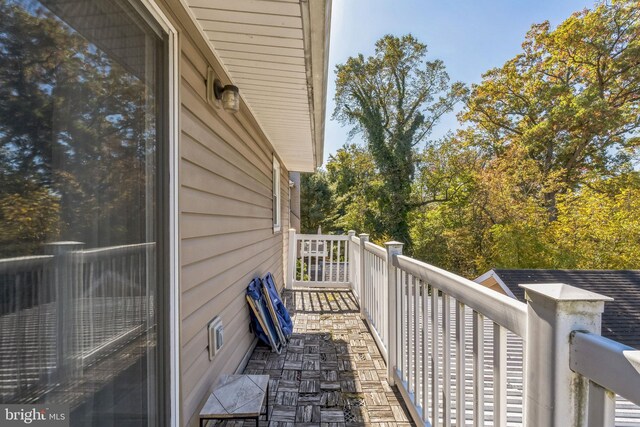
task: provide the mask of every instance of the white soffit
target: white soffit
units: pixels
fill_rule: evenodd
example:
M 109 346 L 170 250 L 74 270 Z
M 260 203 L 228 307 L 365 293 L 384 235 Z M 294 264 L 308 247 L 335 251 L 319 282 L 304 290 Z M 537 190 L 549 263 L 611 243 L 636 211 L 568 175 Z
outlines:
M 330 11 L 330 0 L 186 0 L 193 15 L 235 84 L 239 87 L 241 96 L 248 105 L 288 169 L 292 171 L 313 171 L 322 161 L 328 54 Z

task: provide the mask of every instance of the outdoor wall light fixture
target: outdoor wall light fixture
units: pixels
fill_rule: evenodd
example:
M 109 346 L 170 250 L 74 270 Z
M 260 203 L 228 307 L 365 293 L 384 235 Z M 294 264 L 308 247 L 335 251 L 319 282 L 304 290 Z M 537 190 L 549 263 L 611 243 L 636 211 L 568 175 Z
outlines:
M 229 112 L 235 113 L 239 111 L 239 100 L 240 100 L 238 87 L 234 85 L 222 85 L 219 79 L 214 80 L 214 94 L 216 99 L 221 100 L 223 109 Z
M 239 88 L 234 85 L 223 85 L 219 79 L 215 77 L 212 69 L 209 69 L 207 79 L 207 100 L 219 109 L 220 105 L 226 111 L 233 113 L 239 112 L 240 97 L 239 94 Z

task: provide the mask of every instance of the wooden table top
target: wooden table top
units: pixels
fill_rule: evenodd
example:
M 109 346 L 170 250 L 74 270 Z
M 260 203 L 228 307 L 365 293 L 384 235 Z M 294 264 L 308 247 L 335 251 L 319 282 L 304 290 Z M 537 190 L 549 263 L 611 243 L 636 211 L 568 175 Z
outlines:
M 266 393 L 269 380 L 269 375 L 224 375 L 207 400 L 200 413 L 200 418 L 248 418 L 260 416 L 263 401 Z

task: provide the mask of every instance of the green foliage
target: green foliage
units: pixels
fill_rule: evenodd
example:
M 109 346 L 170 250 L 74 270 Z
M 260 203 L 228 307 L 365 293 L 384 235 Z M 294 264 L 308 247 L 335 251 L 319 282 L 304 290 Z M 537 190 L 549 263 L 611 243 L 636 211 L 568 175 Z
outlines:
M 330 231 L 334 229 L 331 219 L 333 212 L 334 199 L 332 190 L 326 176 L 326 172 L 320 171 L 313 174 L 302 174 L 300 194 L 301 198 L 301 233 L 316 233 L 319 227 L 322 227 L 323 231 Z
M 58 236 L 59 226 L 57 220 L 60 208 L 58 198 L 52 195 L 45 189 L 28 186 L 32 189 L 22 194 L 15 194 L 0 193 L 0 236 L 0 258 L 13 257 L 23 254 L 38 253 L 39 242 L 55 240 Z
M 364 148 L 352 144 L 345 146 L 337 151 L 335 155 L 331 156 L 326 166 L 327 170 L 327 178 L 335 195 L 334 210 L 331 218 L 334 230 L 356 230 L 369 233 L 373 239 L 382 233 L 381 212 L 378 197 L 383 184 L 380 176 L 375 167 L 374 161 L 370 153 Z
M 474 85 L 466 109 L 459 117 L 472 126 L 482 149 L 492 156 L 503 157 L 514 145 L 525 152 L 526 157 L 534 161 L 541 174 L 539 182 L 543 187 L 540 194 L 551 215 L 555 215 L 555 198 L 558 193 L 576 188 L 592 173 L 603 175 L 615 174 L 620 167 L 637 158 L 639 142 L 640 114 L 639 92 L 640 80 L 640 67 L 637 62 L 640 55 L 640 10 L 636 1 L 615 1 L 610 5 L 600 4 L 592 10 L 577 12 L 553 30 L 548 22 L 532 26 L 523 44 L 523 52 L 500 67 L 488 71 L 480 84 Z
M 302 275 L 302 281 L 309 281 L 310 279 L 308 272 L 308 270 L 307 263 L 303 262 L 301 259 L 297 259 L 296 262 L 296 268 L 295 273 L 296 277 L 299 277 L 299 275 Z
M 587 185 L 580 190 L 569 192 L 558 199 L 558 220 L 551 223 L 546 231 L 545 236 L 552 250 L 549 262 L 560 268 L 598 269 L 603 268 L 617 269 L 640 268 L 640 262 L 640 188 L 636 180 L 636 184 L 608 194 Z M 611 179 L 598 183 L 600 186 L 609 187 L 617 185 L 617 180 Z M 640 178 L 636 173 L 636 179 Z
M 53 239 L 80 240 L 89 247 L 146 241 L 144 222 L 146 217 L 145 205 L 152 209 L 146 190 L 154 169 L 154 125 L 151 119 L 154 110 L 153 87 L 83 37 L 37 2 L 0 0 L 0 133 L 0 203 L 2 207 L 0 222 L 0 239 L 13 239 L 22 250 L 14 248 L 13 255 L 26 254 L 43 242 Z M 26 210 L 25 218 L 18 218 L 16 211 Z
M 408 216 L 411 209 L 411 185 L 415 171 L 415 146 L 423 141 L 429 134 L 432 128 L 442 115 L 452 110 L 455 103 L 464 97 L 466 90 L 461 83 L 450 84 L 442 60 L 426 61 L 427 47 L 410 35 L 399 37 L 387 35 L 376 42 L 374 55 L 366 58 L 361 54 L 336 67 L 336 105 L 333 117 L 345 124 L 354 125 L 352 133 L 362 133 L 383 186 L 377 195 L 382 229 L 395 239 L 404 242 L 409 249 L 411 244 L 408 222 Z
M 375 56 L 366 60 L 360 55 L 339 67 L 336 117 L 364 132 L 367 148 L 344 147 L 327 166 L 336 201 L 336 222 L 359 231 L 370 232 L 379 243 L 399 235 L 390 223 L 404 220 L 397 203 L 404 203 L 413 256 L 472 278 L 492 268 L 640 268 L 640 155 L 640 10 L 635 1 L 620 0 L 575 13 L 555 29 L 546 22 L 532 27 L 523 43 L 523 52 L 498 68 L 487 71 L 479 84 L 473 86 L 467 104 L 459 116 L 463 127 L 437 143 L 431 143 L 421 150 L 401 151 L 408 126 L 398 126 L 406 132 L 395 133 L 398 123 L 397 86 L 383 64 L 398 64 L 398 57 L 421 70 L 416 61 L 424 54 L 423 46 L 411 38 L 384 37 L 378 44 Z

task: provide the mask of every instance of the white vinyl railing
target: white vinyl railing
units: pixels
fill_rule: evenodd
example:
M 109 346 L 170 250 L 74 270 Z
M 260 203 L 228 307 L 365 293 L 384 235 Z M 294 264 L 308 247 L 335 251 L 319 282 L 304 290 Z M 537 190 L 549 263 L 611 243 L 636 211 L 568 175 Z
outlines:
M 366 320 L 369 324 L 373 336 L 376 341 L 384 359 L 388 363 L 389 318 L 387 306 L 388 296 L 387 273 L 387 251 L 383 248 L 363 239 L 362 242 L 364 250 L 362 256 L 363 297 L 361 299 L 361 310 Z
M 396 344 L 389 365 L 397 368 L 389 373 L 412 409 L 413 415 L 426 425 L 464 425 L 468 420 L 475 426 L 506 426 L 508 385 L 508 357 L 522 359 L 522 352 L 516 354 L 507 347 L 507 332 L 514 333 L 516 338 L 526 335 L 527 305 L 456 275 L 402 255 L 392 256 L 391 285 L 394 289 L 397 308 L 392 328 Z M 521 400 L 522 378 L 511 374 L 509 380 L 512 390 L 509 394 Z M 470 399 L 473 403 L 470 412 L 465 407 Z
M 2 362 L 0 369 L 0 402 L 17 400 L 22 394 L 31 396 L 31 390 L 41 382 L 48 383 L 52 374 L 61 379 L 71 379 L 81 374 L 83 368 L 108 354 L 145 331 L 149 325 L 154 325 L 153 296 L 149 294 L 149 284 L 154 281 L 156 252 L 154 243 L 149 243 L 89 249 L 82 249 L 83 244 L 76 242 L 58 242 L 45 245 L 46 255 L 0 259 L 0 326 L 3 336 L 3 347 L 0 351 Z
M 350 268 L 350 253 L 351 235 L 323 235 L 295 234 L 290 231 L 289 285 L 293 286 L 320 287 L 351 287 Z
M 290 249 L 289 267 L 287 287 L 312 284 L 318 286 L 350 286 L 358 300 L 363 318 L 368 324 L 388 367 L 388 381 L 399 389 L 415 422 L 425 426 L 552 426 L 556 427 L 573 426 L 587 427 L 640 426 L 638 406 L 640 402 L 640 351 L 599 336 L 601 316 L 607 297 L 563 284 L 522 285 L 527 294 L 527 304 L 523 303 L 447 271 L 402 255 L 402 243 L 390 242 L 383 248 L 368 241 L 368 235 L 350 231 L 347 236 L 297 235 L 291 229 L 290 239 L 296 246 Z M 322 271 L 312 267 L 338 262 L 334 255 L 327 255 L 324 249 L 338 241 L 345 242 L 347 255 L 340 268 L 349 272 L 339 284 L 322 275 L 302 278 L 301 271 Z
M 572 370 L 588 380 L 588 427 L 614 427 L 616 423 L 616 395 L 640 405 L 640 351 L 593 333 L 574 331 L 571 335 L 571 348 L 570 365 Z
M 146 329 L 144 325 L 154 325 L 153 296 L 148 294 L 147 283 L 155 283 L 155 243 L 142 243 L 75 251 L 70 254 L 75 271 L 75 275 L 79 280 L 73 282 L 75 286 L 72 297 L 75 305 L 82 305 L 77 322 L 82 329 L 75 344 L 75 351 L 85 365 L 89 364 L 96 358 L 108 353 L 122 343 L 139 335 Z

